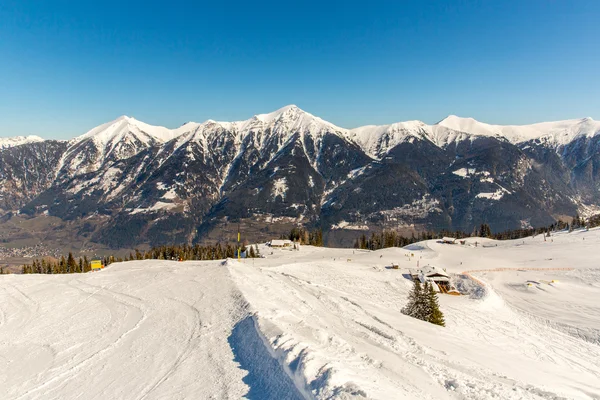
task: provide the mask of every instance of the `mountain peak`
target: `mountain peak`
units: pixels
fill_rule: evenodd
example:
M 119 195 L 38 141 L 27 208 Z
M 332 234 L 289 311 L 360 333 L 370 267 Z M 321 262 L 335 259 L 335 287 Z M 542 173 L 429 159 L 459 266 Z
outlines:
M 163 142 L 172 139 L 174 135 L 172 130 L 161 126 L 153 126 L 126 115 L 122 115 L 114 120 L 96 127 L 84 134 L 72 140 L 77 141 L 88 139 L 93 139 L 99 142 L 104 143 L 110 142 L 114 140 L 120 140 L 129 134 L 140 135 L 140 137 L 148 136 L 160 142 Z M 148 139 L 143 139 L 144 143 Z
M 494 136 L 499 134 L 497 127 L 478 121 L 471 117 L 461 117 L 454 115 L 450 115 L 434 125 L 436 125 L 456 131 L 477 135 Z
M 277 110 L 270 113 L 264 114 L 259 114 L 254 116 L 255 119 L 261 121 L 265 123 L 269 123 L 275 121 L 284 117 L 292 117 L 300 115 L 310 115 L 295 105 L 291 104 L 283 107 Z
M 446 117 L 434 125 L 440 125 L 445 126 L 445 124 L 452 124 L 463 123 L 466 121 L 473 123 L 471 122 L 480 122 L 471 117 L 462 117 L 452 114 L 451 114 Z

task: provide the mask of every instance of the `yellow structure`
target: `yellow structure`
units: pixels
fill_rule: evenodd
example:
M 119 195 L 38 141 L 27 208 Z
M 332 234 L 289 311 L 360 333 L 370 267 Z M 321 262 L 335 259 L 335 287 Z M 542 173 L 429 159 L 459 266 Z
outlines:
M 98 259 L 95 259 L 91 260 L 91 267 L 92 271 L 96 271 L 104 268 L 104 265 L 102 264 L 102 260 Z

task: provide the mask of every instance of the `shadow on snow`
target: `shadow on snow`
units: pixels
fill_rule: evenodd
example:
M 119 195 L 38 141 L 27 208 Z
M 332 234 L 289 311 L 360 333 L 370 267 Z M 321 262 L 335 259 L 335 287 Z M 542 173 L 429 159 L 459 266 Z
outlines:
M 253 316 L 247 316 L 236 324 L 227 340 L 234 354 L 234 360 L 240 364 L 241 368 L 249 372 L 242 380 L 250 388 L 245 397 L 251 400 L 303 400 L 304 398 L 300 393 L 290 377 L 286 373 L 281 365 L 268 350 L 259 333 Z

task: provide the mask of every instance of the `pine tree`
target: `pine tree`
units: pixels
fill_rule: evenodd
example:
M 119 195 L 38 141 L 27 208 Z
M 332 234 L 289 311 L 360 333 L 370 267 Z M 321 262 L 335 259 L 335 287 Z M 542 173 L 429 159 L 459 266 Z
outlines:
M 420 312 L 419 307 L 420 309 L 420 303 L 422 296 L 422 290 L 421 285 L 419 279 L 414 282 L 413 290 L 409 293 L 408 297 L 408 301 L 404 308 L 400 311 L 404 314 L 412 317 L 417 318 Z
M 419 287 L 420 290 L 418 294 L 415 306 L 415 318 L 425 321 L 427 321 L 428 316 L 429 312 L 428 309 L 429 307 L 427 294 L 428 292 L 429 285 L 426 281 L 423 287 Z
M 430 292 L 433 291 L 433 285 L 428 281 L 426 281 L 423 287 L 422 294 L 421 292 L 422 297 L 421 304 L 422 309 L 422 313 L 419 319 L 430 322 L 429 321 L 433 312 L 432 304 L 430 302 Z
M 480 237 L 491 237 L 492 235 L 490 226 L 486 223 L 482 224 L 481 225 L 480 230 L 479 235 L 480 233 Z
M 66 267 L 67 273 L 73 273 L 76 271 L 76 267 L 77 265 L 72 253 L 70 251 L 67 258 Z
M 436 325 L 445 326 L 444 316 L 442 312 L 439 307 L 439 303 L 438 301 L 437 294 L 434 290 L 432 285 L 428 285 L 430 290 L 426 293 L 429 313 L 427 321 L 431 323 Z

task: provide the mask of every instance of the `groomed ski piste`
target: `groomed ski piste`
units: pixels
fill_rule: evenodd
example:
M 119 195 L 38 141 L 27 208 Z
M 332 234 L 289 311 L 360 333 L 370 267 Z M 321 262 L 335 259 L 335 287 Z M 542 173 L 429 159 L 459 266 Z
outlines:
M 410 399 L 600 399 L 600 229 L 559 233 L 509 241 L 469 238 L 464 245 L 449 245 L 432 240 L 401 248 L 372 251 L 305 247 L 295 251 L 259 246 L 265 258 L 203 262 L 146 260 L 112 264 L 101 272 L 69 275 L 0 275 L 0 399 L 11 399 Z M 447 269 L 463 296 L 438 295 L 447 326 L 443 328 L 405 316 L 400 312 L 412 287 L 407 272 L 418 264 Z M 399 269 L 390 269 L 391 262 L 399 264 Z

